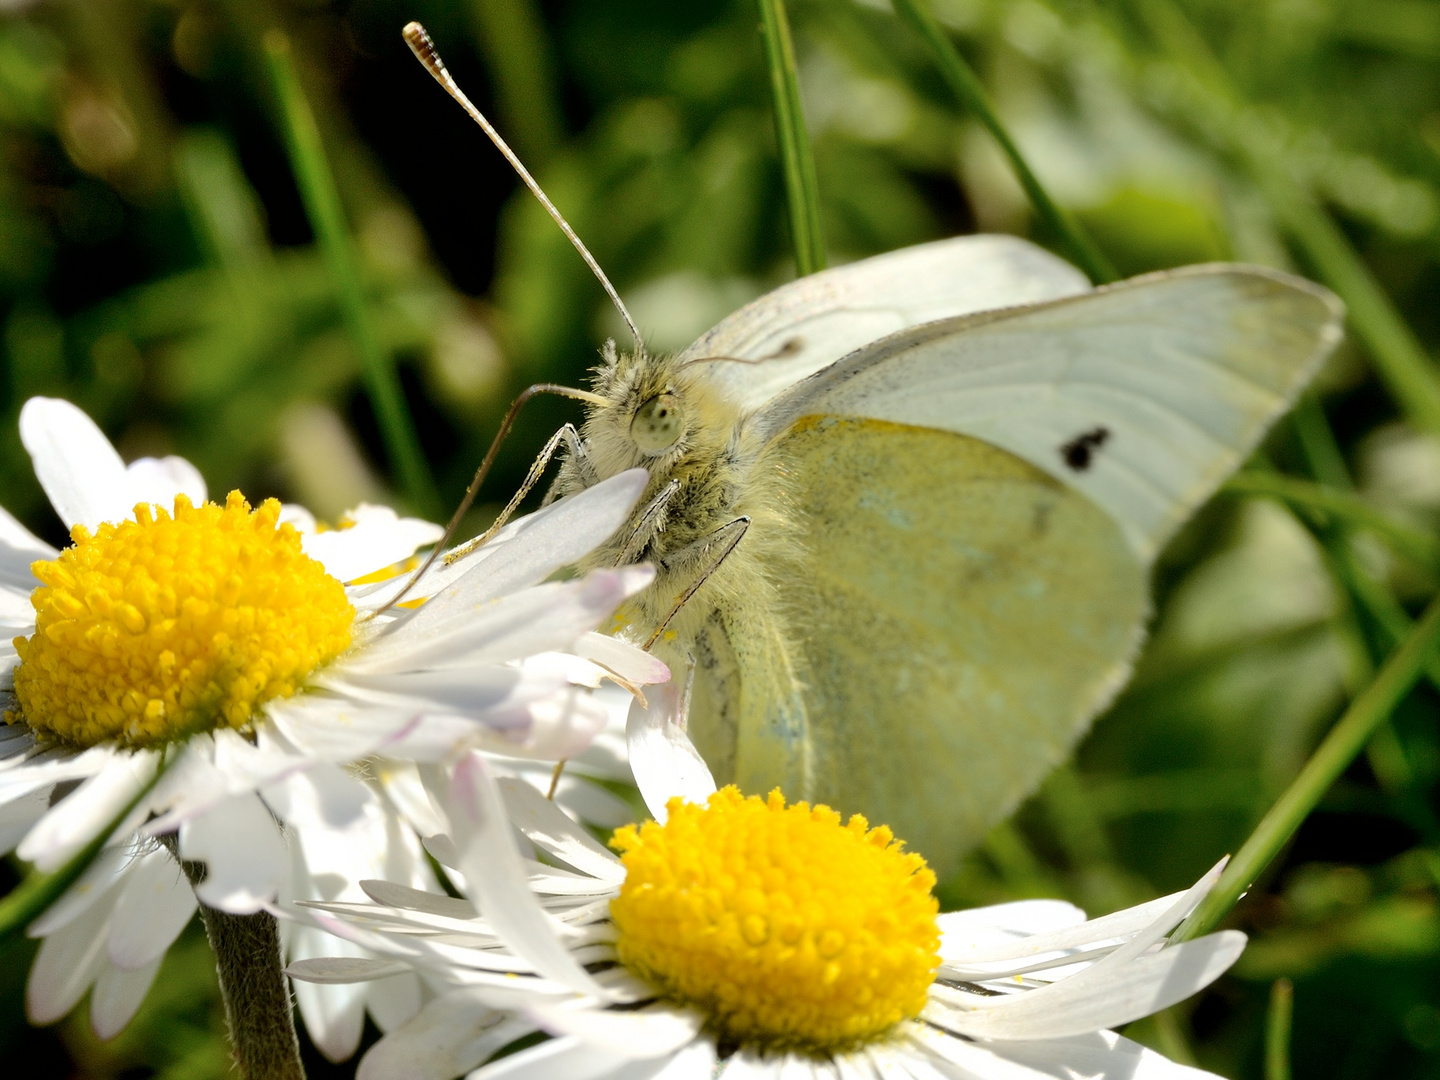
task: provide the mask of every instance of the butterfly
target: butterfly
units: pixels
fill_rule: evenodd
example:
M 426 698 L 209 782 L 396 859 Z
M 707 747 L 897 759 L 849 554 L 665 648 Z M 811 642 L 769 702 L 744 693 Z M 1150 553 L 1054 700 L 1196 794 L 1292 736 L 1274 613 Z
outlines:
M 652 562 L 658 579 L 618 614 L 617 631 L 651 645 L 689 685 L 688 732 L 718 781 L 820 802 L 886 823 L 944 872 L 1016 806 L 1070 750 L 1127 679 L 1148 619 L 1150 567 L 1168 539 L 1254 447 L 1341 338 L 1341 304 L 1316 284 L 1263 268 L 1229 265 L 1191 267 L 1092 290 L 1078 270 L 1022 239 L 977 235 L 924 244 L 816 274 L 779 288 L 733 314 L 677 356 L 607 349 L 583 426 L 571 435 L 554 494 L 571 494 L 631 467 L 647 468 L 651 480 L 630 520 L 589 563 Z
M 1189 267 L 1094 289 L 1077 269 L 1018 237 L 970 236 L 919 245 L 812 275 L 778 288 L 734 313 L 676 356 L 647 352 L 613 285 L 510 149 L 450 77 L 423 28 L 412 22 L 404 33 L 418 59 L 489 135 L 594 271 L 637 339 L 631 352 L 607 345 L 590 391 L 535 386 L 587 401 L 587 418 L 553 437 L 502 522 L 558 447 L 565 457 L 549 497 L 572 495 L 637 466 L 650 478 L 629 520 L 582 567 L 651 562 L 656 580 L 619 610 L 613 631 L 651 647 L 683 682 L 683 724 L 718 782 L 830 805 L 884 823 L 945 874 L 1058 765 L 1128 678 L 1150 614 L 1149 571 L 1168 538 L 1248 455 L 1340 340 L 1343 308 L 1329 291 L 1295 276 L 1240 264 Z M 497 525 L 447 561 L 484 544 Z

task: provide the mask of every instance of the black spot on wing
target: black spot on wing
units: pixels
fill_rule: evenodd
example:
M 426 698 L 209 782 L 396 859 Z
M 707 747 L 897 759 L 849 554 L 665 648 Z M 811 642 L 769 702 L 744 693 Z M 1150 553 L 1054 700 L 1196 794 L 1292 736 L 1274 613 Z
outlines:
M 1110 431 L 1105 426 L 1098 426 L 1093 429 L 1078 435 L 1060 447 L 1059 452 L 1066 465 L 1075 472 L 1085 472 L 1090 466 L 1094 456 L 1110 437 Z

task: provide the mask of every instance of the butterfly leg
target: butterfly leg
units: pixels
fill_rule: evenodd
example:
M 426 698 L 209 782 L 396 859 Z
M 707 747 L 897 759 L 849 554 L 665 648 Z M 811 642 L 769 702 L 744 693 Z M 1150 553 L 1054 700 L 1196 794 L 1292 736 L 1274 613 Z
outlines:
M 580 489 L 587 489 L 600 481 L 600 477 L 587 451 L 584 440 L 580 437 L 573 425 L 567 423 L 562 428 L 560 433 L 565 441 L 567 454 L 560 473 L 551 484 L 542 500 L 542 508 L 549 505 L 562 495 L 562 485 L 567 481 L 566 468 L 573 469 L 578 476 Z
M 661 562 L 665 570 L 673 571 L 699 568 L 695 579 L 679 597 L 647 641 L 644 648 L 648 651 L 660 637 L 675 616 L 740 543 L 750 524 L 749 516 L 741 516 L 721 526 L 708 535 L 667 555 Z
M 680 488 L 680 479 L 672 479 L 646 506 L 641 512 L 637 522 L 615 563 L 618 567 L 634 562 L 647 543 L 664 528 L 666 505 Z
M 572 424 L 566 423 L 547 442 L 531 466 L 518 490 L 488 529 L 480 536 L 457 548 L 444 557 L 445 565 L 451 565 L 485 544 L 504 526 L 526 496 L 539 480 L 547 466 L 562 443 L 566 444 L 573 455 L 577 454 L 588 463 L 578 432 Z

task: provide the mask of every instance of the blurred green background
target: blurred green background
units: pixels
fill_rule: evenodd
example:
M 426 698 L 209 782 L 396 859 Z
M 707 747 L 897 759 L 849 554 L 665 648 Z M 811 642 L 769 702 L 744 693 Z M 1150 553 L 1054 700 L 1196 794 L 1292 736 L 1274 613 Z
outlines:
M 179 452 L 200 465 L 214 492 L 299 499 L 330 519 L 358 501 L 399 499 L 344 315 L 294 181 L 261 41 L 275 27 L 289 35 L 304 91 L 315 110 L 361 259 L 367 310 L 396 369 L 445 507 L 454 504 L 512 394 L 532 381 L 578 382 L 618 323 L 588 272 L 479 133 L 412 59 L 399 34 L 408 19 L 424 21 L 457 78 L 493 116 L 619 286 L 653 348 L 679 347 L 736 306 L 793 274 L 754 0 L 0 0 L 0 501 L 51 540 L 63 540 L 16 437 L 16 412 L 30 394 L 65 395 L 97 417 L 127 457 Z M 935 10 L 982 78 L 1039 175 L 1125 274 L 1214 259 L 1243 259 L 1329 278 L 1288 217 L 1298 192 L 1327 212 L 1433 355 L 1440 332 L 1440 2 L 1421 0 L 936 0 Z M 1432 572 L 1272 502 L 1221 495 L 1170 548 L 1156 576 L 1157 627 L 1134 682 L 1068 766 L 942 888 L 947 905 L 1060 894 L 1098 913 L 1184 886 L 1243 839 L 1390 646 L 1331 574 L 1336 552 L 1415 612 L 1436 588 Z M 1295 981 L 1294 1075 L 1347 1078 L 1440 1076 L 1440 739 L 1435 688 L 1422 685 L 1404 704 L 1231 919 L 1253 938 L 1236 970 L 1203 997 L 1128 1033 L 1233 1078 L 1262 1076 L 1266 1004 L 1274 979 Z M 831 264 L 954 233 L 998 229 L 1048 243 L 993 142 L 955 107 L 920 40 L 879 0 L 792 0 L 791 11 Z M 130 1030 L 105 1045 L 90 1036 L 84 1009 L 50 1030 L 23 1022 L 24 947 L 0 958 L 0 1060 L 32 1077 L 222 1077 L 229 1071 L 208 953 L 192 927 Z M 1440 524 L 1440 440 L 1409 427 L 1353 338 L 1264 451 L 1275 466 L 1357 491 L 1419 530 Z M 523 417 L 481 502 L 504 499 L 545 437 L 577 407 L 541 399 Z M 331 1066 L 306 1047 L 313 1076 L 350 1075 L 354 1064 Z

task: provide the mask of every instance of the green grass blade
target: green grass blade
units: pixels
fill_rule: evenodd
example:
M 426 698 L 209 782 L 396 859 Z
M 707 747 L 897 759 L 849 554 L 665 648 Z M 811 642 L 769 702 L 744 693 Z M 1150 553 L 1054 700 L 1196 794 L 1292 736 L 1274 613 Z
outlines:
M 363 290 L 358 257 L 313 113 L 301 89 L 286 37 L 274 30 L 264 39 L 269 74 L 283 114 L 285 143 L 306 211 L 336 288 L 346 324 L 360 355 L 364 382 L 378 419 L 387 452 L 413 510 L 433 519 L 441 514 L 438 494 L 406 404 L 392 360 L 379 339 Z
M 111 821 L 61 868 L 49 874 L 34 873 L 29 876 L 0 901 L 0 946 L 19 935 L 52 904 L 60 898 L 85 872 L 99 855 L 115 831 L 153 789 L 170 764 L 167 756 L 162 756 L 154 775 Z
M 776 131 L 785 183 L 797 273 L 804 276 L 825 268 L 826 257 L 819 202 L 818 184 L 812 150 L 804 121 L 797 78 L 793 45 L 783 0 L 759 0 L 761 24 L 773 101 Z
M 1274 497 L 1295 506 L 1323 512 L 1343 521 L 1350 526 L 1367 530 L 1384 540 L 1397 552 L 1429 568 L 1440 567 L 1440 540 L 1429 534 L 1396 521 L 1358 496 L 1333 488 L 1266 470 L 1256 469 L 1237 473 L 1221 489 L 1230 493 Z
M 1291 1080 L 1290 1051 L 1293 1011 L 1293 985 L 1289 979 L 1282 978 L 1275 981 L 1272 985 L 1267 1016 L 1265 1048 L 1265 1080 Z
M 1392 654 L 1375 678 L 1350 705 L 1291 784 L 1270 809 L 1220 877 L 1218 884 L 1175 933 L 1176 941 L 1196 938 L 1214 929 L 1290 839 L 1315 806 L 1414 685 L 1433 653 L 1440 634 L 1440 598 L 1430 605 L 1402 646 Z
M 924 0 L 892 0 L 896 12 L 914 27 L 932 51 L 942 75 L 964 107 L 972 113 L 999 143 L 1036 212 L 1049 229 L 1063 241 L 1073 259 L 1095 284 L 1115 281 L 1119 274 L 1074 219 L 1058 206 L 1036 176 L 996 112 L 977 76 L 956 48 Z

